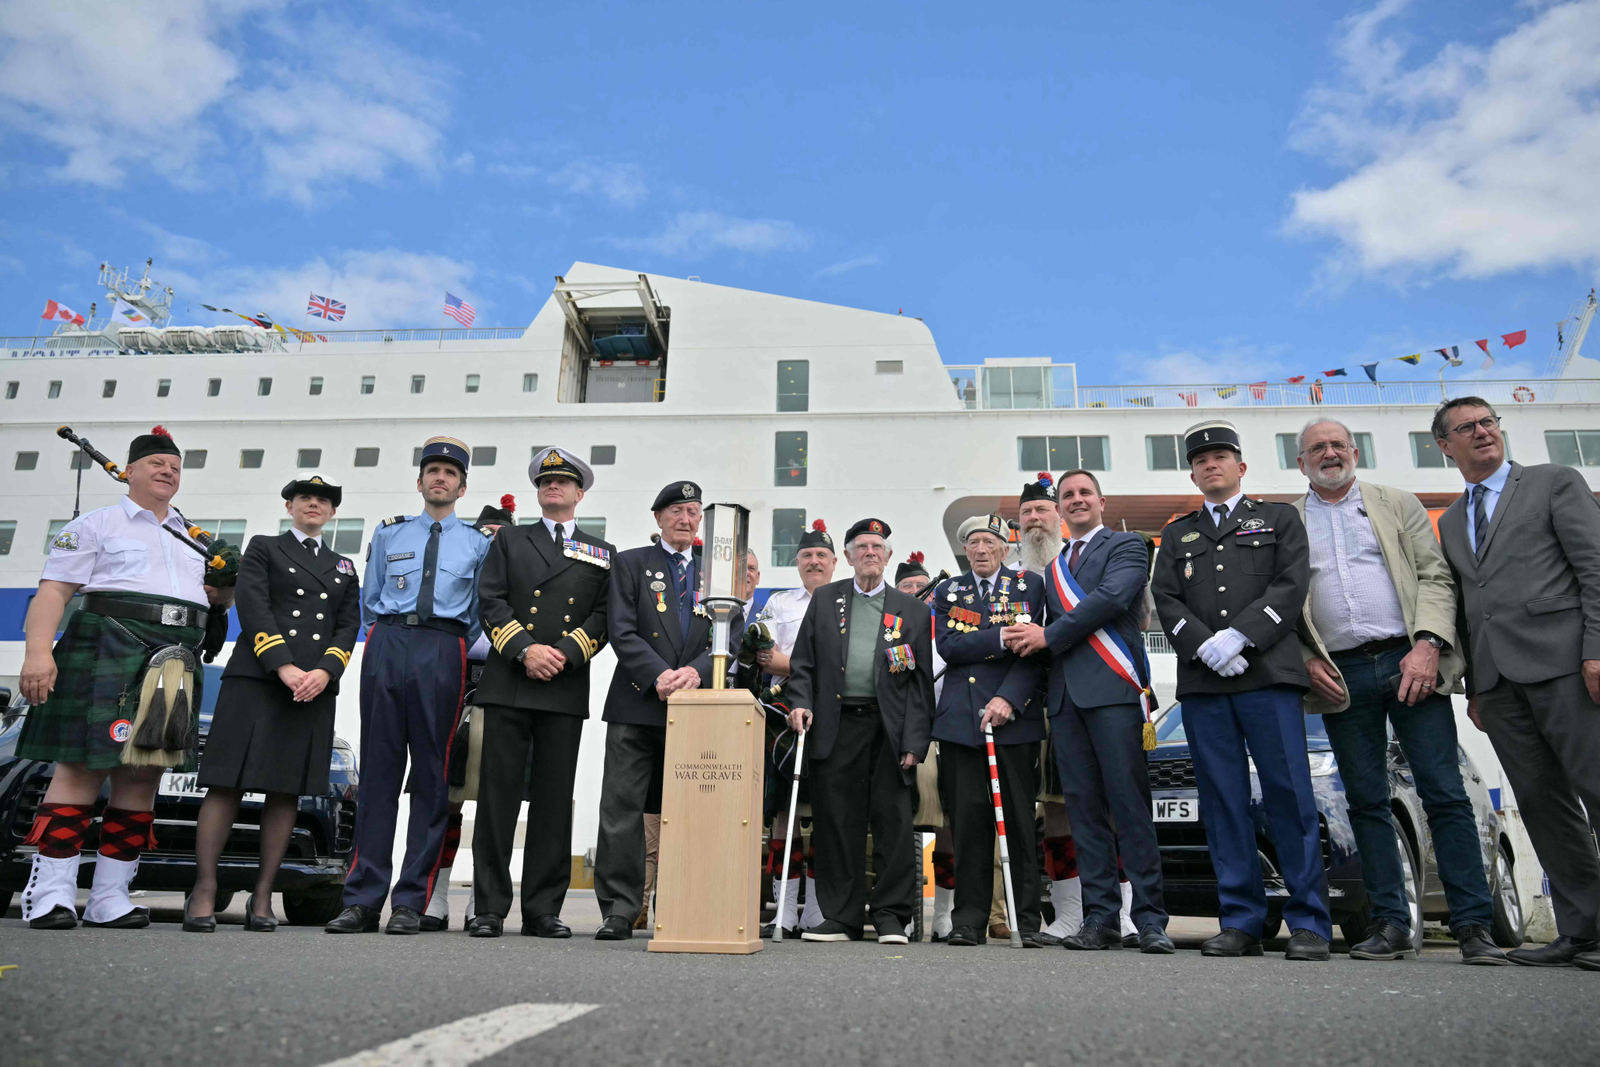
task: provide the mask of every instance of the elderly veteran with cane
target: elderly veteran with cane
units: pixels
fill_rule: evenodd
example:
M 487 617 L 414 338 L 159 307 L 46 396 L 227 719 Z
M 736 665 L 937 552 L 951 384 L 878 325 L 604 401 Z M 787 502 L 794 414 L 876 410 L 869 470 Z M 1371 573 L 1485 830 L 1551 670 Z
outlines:
M 196 663 L 212 605 L 225 611 L 233 590 L 206 585 L 206 559 L 187 533 L 188 524 L 170 503 L 180 488 L 183 455 L 163 428 L 132 441 L 126 471 L 128 494 L 117 503 L 72 520 L 56 536 L 25 623 L 26 650 L 19 688 L 32 706 L 16 749 L 19 758 L 57 762 L 26 843 L 39 846 L 23 901 L 23 916 L 34 929 L 68 929 L 77 925 L 75 906 L 81 849 L 103 782 L 111 784 L 84 922 L 86 926 L 148 927 L 148 909 L 133 906 L 128 892 L 142 852 L 153 845 L 153 804 L 162 769 L 185 763 L 194 742 L 203 676 Z M 69 601 L 81 590 L 85 598 L 59 642 L 50 647 Z

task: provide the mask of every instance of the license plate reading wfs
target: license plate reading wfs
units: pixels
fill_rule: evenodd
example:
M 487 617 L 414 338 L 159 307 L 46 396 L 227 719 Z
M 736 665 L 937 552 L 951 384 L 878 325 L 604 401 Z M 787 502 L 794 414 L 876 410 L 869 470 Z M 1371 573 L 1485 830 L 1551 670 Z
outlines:
M 1153 818 L 1155 822 L 1199 822 L 1197 798 L 1176 798 L 1174 799 L 1154 799 Z

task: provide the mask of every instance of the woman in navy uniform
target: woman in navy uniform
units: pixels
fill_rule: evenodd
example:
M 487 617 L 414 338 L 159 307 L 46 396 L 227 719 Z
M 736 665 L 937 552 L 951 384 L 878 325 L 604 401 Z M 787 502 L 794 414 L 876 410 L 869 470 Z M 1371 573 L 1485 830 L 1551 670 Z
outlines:
M 342 499 L 341 488 L 314 476 L 289 483 L 281 492 L 293 528 L 276 536 L 258 535 L 250 540 L 240 565 L 236 597 L 241 633 L 224 675 L 196 784 L 209 789 L 197 820 L 197 879 L 186 910 L 183 929 L 193 932 L 213 932 L 218 862 L 245 792 L 267 793 L 261 817 L 259 874 L 247 906 L 246 930 L 269 932 L 278 925 L 271 908 L 273 885 L 292 833 L 301 795 L 319 795 L 328 789 L 338 683 L 356 643 L 360 627 L 359 584 L 353 562 L 333 551 L 320 536 Z

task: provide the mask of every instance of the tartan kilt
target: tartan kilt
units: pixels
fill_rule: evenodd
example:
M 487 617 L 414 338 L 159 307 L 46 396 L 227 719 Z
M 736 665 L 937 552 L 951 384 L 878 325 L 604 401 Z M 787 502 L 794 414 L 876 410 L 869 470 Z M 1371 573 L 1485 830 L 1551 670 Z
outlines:
M 92 770 L 122 766 L 121 752 L 136 713 L 145 664 L 156 649 L 178 643 L 197 653 L 190 707 L 198 736 L 198 718 L 203 692 L 204 671 L 197 652 L 205 634 L 202 626 L 177 627 L 127 619 L 113 619 L 81 609 L 74 614 L 53 651 L 58 676 L 47 701 L 29 708 L 16 749 L 18 758 L 86 764 Z M 174 603 L 173 598 L 121 593 L 100 595 L 147 603 Z M 193 749 L 187 755 L 182 770 L 194 770 L 197 765 Z

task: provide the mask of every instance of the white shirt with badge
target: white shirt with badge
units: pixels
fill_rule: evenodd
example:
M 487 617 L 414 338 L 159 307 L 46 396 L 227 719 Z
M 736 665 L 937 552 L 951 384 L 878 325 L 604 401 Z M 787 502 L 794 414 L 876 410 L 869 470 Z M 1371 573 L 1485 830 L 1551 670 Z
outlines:
M 755 621 L 765 623 L 775 643 L 775 650 L 786 657 L 792 654 L 801 624 L 813 595 L 803 588 L 774 591 L 769 597 L 761 612 L 757 615 Z
M 162 525 L 188 539 L 183 520 L 170 508 L 165 522 L 159 524 L 154 514 L 125 496 L 119 503 L 92 511 L 69 522 L 53 540 L 41 578 L 81 586 L 83 592 L 126 592 L 173 598 L 203 607 L 208 603 L 203 581 L 205 563 L 200 554 L 163 529 Z

